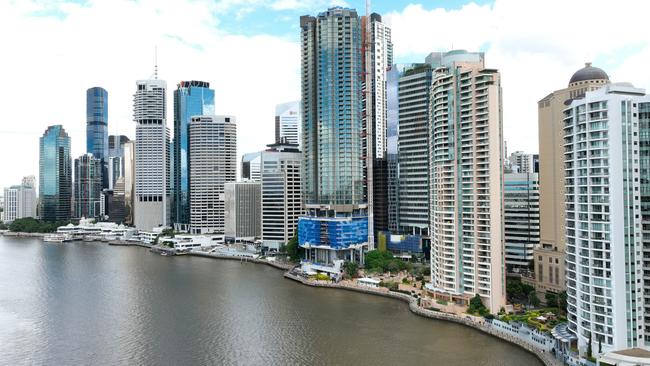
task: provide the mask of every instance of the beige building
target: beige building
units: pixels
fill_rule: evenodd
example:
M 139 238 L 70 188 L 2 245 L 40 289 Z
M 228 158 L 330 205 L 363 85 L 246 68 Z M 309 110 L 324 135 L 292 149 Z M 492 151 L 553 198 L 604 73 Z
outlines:
M 586 92 L 598 89 L 609 82 L 608 75 L 602 70 L 587 63 L 585 67 L 574 73 L 570 80 L 568 87 L 553 92 L 538 102 L 539 154 L 539 178 L 540 240 L 540 245 L 534 252 L 535 286 L 538 292 L 545 292 L 549 291 L 558 293 L 566 289 L 565 277 L 565 195 L 564 132 L 563 111 L 572 100 L 583 97 Z
M 478 293 L 491 313 L 497 313 L 506 304 L 503 208 L 503 162 L 502 109 L 500 75 L 497 70 L 484 68 L 484 53 L 471 53 L 463 51 L 453 51 L 440 56 L 440 65 L 434 68 L 430 100 L 430 162 L 431 270 L 432 282 L 430 286 L 435 296 L 445 297 L 456 302 L 466 302 Z

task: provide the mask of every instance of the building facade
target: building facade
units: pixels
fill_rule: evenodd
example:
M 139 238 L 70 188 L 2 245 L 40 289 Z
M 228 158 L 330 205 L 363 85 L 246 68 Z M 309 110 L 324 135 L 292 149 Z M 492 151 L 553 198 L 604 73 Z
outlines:
M 644 302 L 649 304 L 647 269 L 650 262 L 647 229 L 650 225 L 650 193 L 648 181 L 650 162 L 650 97 L 645 95 L 645 90 L 636 88 L 627 83 L 605 83 L 603 87 L 594 91 L 586 91 L 567 105 L 564 111 L 564 165 L 566 217 L 566 272 L 569 328 L 578 338 L 578 348 L 583 355 L 590 340 L 595 351 L 601 342 L 603 352 L 648 345 L 648 306 L 644 307 Z
M 100 217 L 100 207 L 103 199 L 102 192 L 102 161 L 96 158 L 91 154 L 85 154 L 74 160 L 74 218 L 96 218 Z
M 363 78 L 362 37 L 361 21 L 355 10 L 335 6 L 315 17 L 305 16 L 300 17 L 301 37 L 301 82 L 302 100 L 304 201 L 307 212 L 299 221 L 298 244 L 305 249 L 307 263 L 320 262 L 322 271 L 338 273 L 341 263 L 346 260 L 357 262 L 363 257 L 362 252 L 368 244 L 368 206 L 364 198 L 364 157 L 362 145 Z
M 566 289 L 565 278 L 565 229 L 566 212 L 565 208 L 564 131 L 563 112 L 570 100 L 581 97 L 588 91 L 596 90 L 609 83 L 609 76 L 602 70 L 588 64 L 583 68 L 575 72 L 569 82 L 568 87 L 555 91 L 538 102 L 539 156 L 540 190 L 540 245 L 535 250 L 535 286 L 538 292 L 549 292 L 560 293 Z M 556 274 L 551 280 L 550 273 Z
M 302 155 L 296 144 L 284 144 L 270 144 L 268 149 L 261 152 L 261 171 L 262 219 L 261 238 L 264 246 L 277 249 L 288 242 L 297 232 L 299 217 L 303 214 L 301 177 Z
M 505 173 L 504 178 L 504 224 L 505 246 L 505 261 L 508 272 L 519 272 L 532 270 L 534 250 L 539 244 L 539 180 L 538 173 Z
M 108 139 L 108 156 L 107 160 L 108 170 L 108 189 L 112 189 L 117 179 L 124 175 L 124 144 L 130 141 L 128 137 L 124 135 L 110 135 Z
M 86 97 L 86 152 L 92 154 L 96 158 L 101 160 L 103 165 L 102 188 L 107 188 L 109 183 L 108 176 L 109 140 L 108 142 L 108 94 L 106 90 L 100 87 L 87 88 Z
M 300 101 L 294 101 L 276 105 L 275 114 L 275 142 L 278 143 L 285 141 L 290 144 L 298 145 L 299 150 L 302 143 L 302 127 L 300 115 Z
M 224 208 L 224 235 L 228 238 L 258 238 L 261 234 L 261 182 L 249 181 L 247 182 L 228 182 L 224 184 Z
M 181 81 L 174 92 L 174 134 L 173 153 L 174 161 L 173 168 L 174 183 L 172 217 L 173 223 L 180 229 L 186 230 L 189 223 L 190 210 L 189 205 L 189 184 L 188 153 L 189 147 L 188 126 L 193 116 L 214 115 L 215 109 L 214 92 L 207 81 Z
M 224 183 L 236 181 L 236 172 L 237 168 L 236 153 L 237 142 L 236 121 L 235 116 L 196 116 L 191 119 L 188 130 L 189 144 L 189 155 L 188 164 L 190 180 L 190 232 L 195 233 L 224 233 L 224 222 L 225 218 L 224 205 Z
M 39 214 L 41 219 L 45 221 L 66 221 L 70 219 L 71 215 L 72 187 L 72 165 L 70 151 L 71 142 L 68 135 L 61 125 L 54 125 L 48 127 L 44 134 L 40 139 L 39 156 L 39 197 L 40 203 Z
M 539 154 L 529 154 L 522 151 L 516 151 L 511 153 L 509 157 L 507 162 L 512 173 L 539 173 L 539 162 L 538 164 Z
M 124 144 L 124 153 L 123 157 L 124 165 L 124 172 L 123 176 L 124 180 L 124 196 L 125 216 L 124 223 L 130 225 L 134 225 L 134 216 L 135 204 L 134 200 L 135 196 L 135 141 L 129 141 Z
M 431 122 L 429 154 L 430 158 L 431 264 L 432 289 L 435 293 L 460 301 L 466 301 L 478 294 L 491 313 L 497 313 L 506 304 L 503 223 L 503 162 L 502 113 L 500 75 L 497 70 L 484 68 L 484 53 L 472 53 L 464 51 L 451 51 L 439 55 L 439 65 L 434 70 L 430 99 Z
M 261 180 L 261 152 L 254 152 L 242 155 L 241 164 L 241 172 L 242 180 L 252 180 L 257 181 Z
M 8 224 L 17 219 L 29 217 L 37 218 L 37 204 L 38 202 L 34 185 L 26 185 L 24 181 L 23 184 L 9 187 L 4 189 L 3 213 L 4 213 L 3 221 Z
M 151 231 L 154 227 L 166 226 L 170 225 L 170 154 L 169 131 L 166 125 L 166 82 L 158 79 L 137 81 L 134 99 L 134 120 L 136 124 L 135 159 L 135 166 L 134 225 L 140 230 Z

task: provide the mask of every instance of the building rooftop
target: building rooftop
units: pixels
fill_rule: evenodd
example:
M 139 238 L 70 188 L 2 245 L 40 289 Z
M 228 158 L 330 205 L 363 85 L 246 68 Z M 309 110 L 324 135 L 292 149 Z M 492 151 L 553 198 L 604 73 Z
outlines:
M 590 80 L 610 80 L 606 72 L 599 68 L 592 66 L 590 62 L 585 63 L 585 67 L 575 72 L 571 78 L 569 84 L 572 84 L 578 82 Z

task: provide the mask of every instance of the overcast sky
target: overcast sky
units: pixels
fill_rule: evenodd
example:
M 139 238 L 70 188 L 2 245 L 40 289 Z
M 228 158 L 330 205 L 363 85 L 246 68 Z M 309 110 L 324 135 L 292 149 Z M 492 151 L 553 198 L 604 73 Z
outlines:
M 48 125 L 62 124 L 71 136 L 73 158 L 85 153 L 85 92 L 88 87 L 102 86 L 109 92 L 109 133 L 134 137 L 135 126 L 132 120 L 132 99 L 136 80 L 149 78 L 153 75 L 154 47 L 158 48 L 159 77 L 168 83 L 168 126 L 172 126 L 172 91 L 180 80 L 198 79 L 210 82 L 215 91 L 216 114 L 235 114 L 238 125 L 238 155 L 259 150 L 274 140 L 274 105 L 300 98 L 299 16 L 324 11 L 329 5 L 347 5 L 363 13 L 365 1 L 281 0 L 165 1 L 161 0 L 126 1 L 120 0 L 94 1 L 0 0 L 0 147 L 0 188 L 19 183 L 23 175 L 38 175 L 38 140 Z M 509 150 L 537 151 L 537 101 L 554 90 L 565 87 L 572 74 L 588 61 L 605 70 L 613 81 L 628 81 L 641 88 L 650 88 L 650 32 L 647 27 L 648 1 L 551 1 L 504 0 L 471 2 L 455 1 L 419 1 L 374 0 L 372 7 L 392 27 L 395 61 L 400 63 L 421 62 L 429 52 L 454 48 L 486 52 L 486 66 L 499 69 L 502 76 L 505 139 Z

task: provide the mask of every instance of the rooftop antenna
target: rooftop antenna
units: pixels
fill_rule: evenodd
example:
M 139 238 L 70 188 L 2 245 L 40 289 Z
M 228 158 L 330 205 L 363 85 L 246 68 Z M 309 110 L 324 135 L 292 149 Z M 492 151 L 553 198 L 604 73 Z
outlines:
M 158 80 L 158 72 L 157 55 L 157 46 L 155 46 L 155 58 L 154 75 L 154 79 Z

